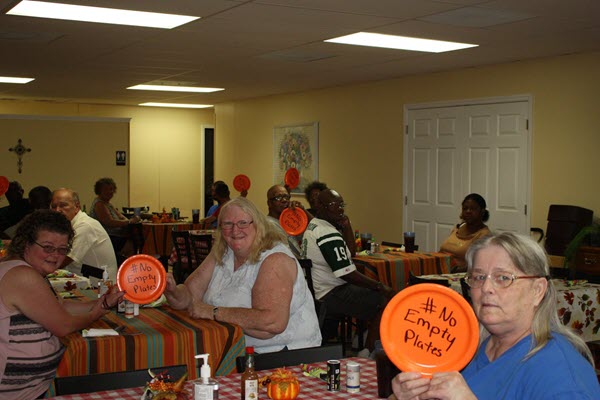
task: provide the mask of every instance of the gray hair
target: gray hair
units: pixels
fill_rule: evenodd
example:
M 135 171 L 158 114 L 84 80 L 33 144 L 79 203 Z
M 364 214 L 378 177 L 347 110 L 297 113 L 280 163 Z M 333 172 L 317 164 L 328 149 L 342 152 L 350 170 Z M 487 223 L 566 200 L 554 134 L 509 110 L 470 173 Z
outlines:
M 466 258 L 469 274 L 472 270 L 476 255 L 480 250 L 492 246 L 497 246 L 506 251 L 515 267 L 525 275 L 545 277 L 549 278 L 550 274 L 547 254 L 537 242 L 527 236 L 510 232 L 503 232 L 490 234 L 475 242 L 470 246 L 466 254 Z M 560 322 L 556 308 L 557 294 L 553 282 L 549 280 L 546 293 L 534 313 L 531 330 L 532 330 L 533 347 L 524 358 L 529 358 L 539 351 L 549 342 L 553 332 L 562 335 L 594 366 L 593 358 L 590 351 L 585 342 L 568 327 Z
M 228 208 L 234 207 L 238 207 L 244 212 L 250 215 L 256 230 L 256 237 L 254 242 L 251 247 L 248 259 L 249 263 L 256 263 L 259 259 L 262 252 L 272 248 L 279 242 L 287 244 L 287 238 L 281 229 L 267 219 L 252 202 L 241 196 L 229 201 L 223 205 L 219 213 L 218 222 L 218 228 L 214 245 L 217 264 L 222 264 L 224 256 L 228 248 L 228 246 L 223 237 L 221 226 L 222 217 Z

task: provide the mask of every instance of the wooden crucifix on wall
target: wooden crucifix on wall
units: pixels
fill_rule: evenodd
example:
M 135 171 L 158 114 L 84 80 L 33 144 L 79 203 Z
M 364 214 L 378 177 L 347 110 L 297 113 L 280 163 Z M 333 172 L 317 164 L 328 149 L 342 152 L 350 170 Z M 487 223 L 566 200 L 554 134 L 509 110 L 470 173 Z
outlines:
M 11 148 L 9 148 L 9 151 L 13 152 L 17 155 L 18 159 L 17 163 L 19 175 L 22 171 L 22 168 L 23 164 L 22 157 L 25 153 L 30 152 L 33 150 L 30 148 L 26 148 L 22 143 L 22 141 L 19 137 L 17 145 Z

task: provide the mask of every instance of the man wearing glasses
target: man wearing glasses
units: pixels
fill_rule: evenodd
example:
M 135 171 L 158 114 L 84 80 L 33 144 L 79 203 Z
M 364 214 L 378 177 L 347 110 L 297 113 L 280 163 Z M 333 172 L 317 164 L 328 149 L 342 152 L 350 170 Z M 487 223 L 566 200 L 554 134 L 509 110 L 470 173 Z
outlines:
M 299 208 L 305 211 L 309 220 L 314 217 L 306 211 L 301 203 L 297 201 L 292 201 L 289 192 L 285 186 L 279 185 L 274 185 L 267 191 L 267 203 L 269 212 L 267 216 L 268 220 L 275 224 L 280 229 L 283 231 L 279 219 L 282 212 L 288 207 Z M 288 245 L 294 254 L 298 259 L 300 256 L 301 248 L 302 234 L 295 236 L 291 236 L 286 234 L 288 238 Z
M 96 219 L 90 217 L 80 209 L 80 202 L 78 194 L 74 190 L 62 188 L 54 191 L 52 196 L 51 209 L 65 215 L 70 222 L 75 232 L 73 241 L 73 245 L 67 256 L 64 260 L 61 267 L 66 269 L 74 273 L 81 275 L 81 269 L 83 264 L 98 268 L 105 266 L 110 279 L 114 282 L 116 281 L 117 267 L 117 262 L 115 253 L 110 239 L 106 231 Z M 93 286 L 97 285 L 98 279 L 90 276 L 90 281 Z
M 367 277 L 358 271 L 352 260 L 352 252 L 346 243 L 345 237 L 352 234 L 352 228 L 349 219 L 345 213 L 345 204 L 341 195 L 330 189 L 320 192 L 316 218 L 311 220 L 304 234 L 302 245 L 302 258 L 311 259 L 313 264 L 312 273 L 313 282 L 316 298 L 324 302 L 327 312 L 327 317 L 334 319 L 348 315 L 368 322 L 368 334 L 366 344 L 369 351 L 373 351 L 375 340 L 379 339 L 379 321 L 383 310 L 388 301 L 396 293 L 393 289 Z M 329 332 L 325 331 L 323 335 L 326 341 Z

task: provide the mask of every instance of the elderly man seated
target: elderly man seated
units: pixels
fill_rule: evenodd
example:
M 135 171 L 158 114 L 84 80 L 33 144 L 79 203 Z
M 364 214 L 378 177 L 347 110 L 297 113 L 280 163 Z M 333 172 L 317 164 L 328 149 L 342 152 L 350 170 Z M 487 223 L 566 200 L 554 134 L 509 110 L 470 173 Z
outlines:
M 393 289 L 367 277 L 358 271 L 353 263 L 351 253 L 344 239 L 347 231 L 352 232 L 350 222 L 344 211 L 345 205 L 342 196 L 333 190 L 329 189 L 320 192 L 316 218 L 312 219 L 304 233 L 302 245 L 302 258 L 311 259 L 313 264 L 312 273 L 314 289 L 316 298 L 324 302 L 327 310 L 327 315 L 333 318 L 348 315 L 368 322 L 368 333 L 366 345 L 369 351 L 373 351 L 374 343 L 379 337 L 379 321 L 383 310 L 388 300 L 396 293 Z
M 274 223 L 279 229 L 283 231 L 279 219 L 283 211 L 288 207 L 299 208 L 305 211 L 309 220 L 313 218 L 313 217 L 310 213 L 306 211 L 301 203 L 297 201 L 292 201 L 289 192 L 285 186 L 279 185 L 273 185 L 267 192 L 267 203 L 269 212 L 267 216 L 268 220 Z M 300 258 L 302 234 L 295 236 L 287 235 L 288 239 L 288 244 L 295 256 Z
M 115 282 L 118 267 L 114 249 L 110 239 L 106 231 L 96 219 L 90 217 L 82 211 L 78 194 L 74 190 L 63 188 L 54 191 L 52 196 L 51 209 L 65 215 L 70 221 L 75 233 L 72 247 L 62 264 L 61 268 L 64 268 L 76 274 L 81 274 L 81 269 L 83 264 L 89 265 L 93 267 L 101 268 L 105 265 L 108 272 L 109 278 Z M 90 282 L 95 285 L 99 282 L 97 278 L 90 277 Z

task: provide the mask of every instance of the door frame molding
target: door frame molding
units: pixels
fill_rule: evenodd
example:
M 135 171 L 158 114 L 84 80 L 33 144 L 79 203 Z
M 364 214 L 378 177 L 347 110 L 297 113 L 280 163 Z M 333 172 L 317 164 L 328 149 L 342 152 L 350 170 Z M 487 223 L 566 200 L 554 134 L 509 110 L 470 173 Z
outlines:
M 408 171 L 408 125 L 407 118 L 410 111 L 421 109 L 431 109 L 445 107 L 456 107 L 476 105 L 483 105 L 501 103 L 526 102 L 528 115 L 527 144 L 527 173 L 526 178 L 528 183 L 525 195 L 525 202 L 527 207 L 526 222 L 528 231 L 531 227 L 532 205 L 532 179 L 533 151 L 532 147 L 533 141 L 534 126 L 533 109 L 533 96 L 530 94 L 518 94 L 520 95 L 500 96 L 441 101 L 428 102 L 424 103 L 413 103 L 405 104 L 403 108 L 403 121 L 402 125 L 403 145 L 403 172 L 402 176 L 403 198 L 402 225 L 405 232 L 408 228 L 407 210 L 408 186 L 408 181 L 407 177 Z

